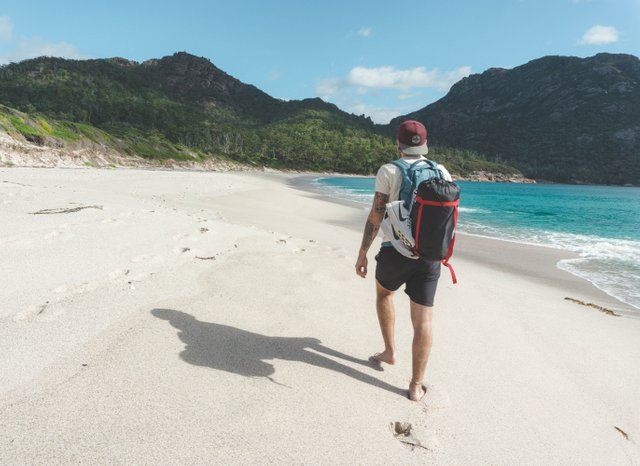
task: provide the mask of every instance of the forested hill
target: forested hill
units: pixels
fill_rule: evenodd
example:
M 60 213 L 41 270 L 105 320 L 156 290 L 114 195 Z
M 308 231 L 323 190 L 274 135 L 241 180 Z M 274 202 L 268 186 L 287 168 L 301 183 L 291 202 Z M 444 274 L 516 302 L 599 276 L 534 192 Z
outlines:
M 271 97 L 253 86 L 242 83 L 215 67 L 209 60 L 184 53 L 177 53 L 171 56 L 139 63 L 120 58 L 93 60 L 70 60 L 44 57 L 0 67 L 0 103 L 31 115 L 40 115 L 60 121 L 86 124 L 99 129 L 119 140 L 131 151 L 147 157 L 179 157 L 180 148 L 190 149 L 184 155 L 194 151 L 203 155 L 217 155 L 248 163 L 296 168 L 366 172 L 389 152 L 388 140 L 371 132 L 373 124 L 370 120 L 348 114 L 319 99 L 286 102 Z M 352 157 L 342 157 L 348 150 Z M 334 138 L 344 144 L 335 145 Z
M 71 60 L 43 57 L 5 66 L 0 73 L 0 102 L 23 110 L 32 109 L 75 120 L 82 120 L 97 126 L 108 124 L 115 120 L 143 127 L 164 127 L 174 121 L 174 111 L 184 120 L 183 112 L 196 110 L 199 116 L 219 116 L 232 117 L 240 123 L 267 123 L 283 119 L 303 110 L 329 111 L 365 128 L 373 125 L 370 119 L 347 114 L 336 107 L 317 98 L 298 101 L 285 101 L 274 98 L 253 86 L 243 83 L 219 69 L 207 59 L 180 52 L 173 55 L 140 63 L 121 58 L 86 60 Z
M 392 120 L 389 135 L 405 118 L 413 118 L 427 123 L 432 142 L 481 152 L 494 160 L 505 162 L 519 169 L 528 177 L 562 182 L 640 185 L 640 58 L 629 55 L 603 53 L 587 58 L 548 56 L 511 69 L 494 68 L 468 77 L 455 84 L 444 98 L 415 112 Z
M 89 60 L 70 60 L 43 57 L 0 67 L 0 105 L 0 129 L 40 145 L 98 144 L 113 150 L 154 159 L 168 158 L 190 160 L 196 159 L 225 158 L 253 165 L 292 169 L 368 174 L 396 155 L 393 139 L 363 116 L 351 115 L 317 98 L 298 101 L 285 101 L 273 98 L 255 87 L 243 83 L 214 66 L 209 60 L 181 52 L 164 58 L 140 63 L 120 58 Z M 485 161 L 470 152 L 442 149 L 438 155 L 438 161 L 446 162 L 453 171 L 461 175 L 480 170 L 510 174 L 517 172 L 513 168 Z

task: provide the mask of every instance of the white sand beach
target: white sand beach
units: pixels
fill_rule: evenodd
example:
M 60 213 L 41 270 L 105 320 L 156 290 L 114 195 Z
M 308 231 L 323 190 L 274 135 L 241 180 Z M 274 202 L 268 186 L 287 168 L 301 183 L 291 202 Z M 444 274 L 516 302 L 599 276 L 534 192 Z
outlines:
M 554 266 L 565 252 L 461 235 L 452 260 L 460 283 L 454 286 L 443 272 L 436 300 L 433 348 L 427 370 L 427 396 L 419 403 L 408 401 L 411 333 L 406 294 L 396 293 L 399 362 L 380 371 L 368 363 L 368 356 L 383 349 L 374 304 L 374 246 L 369 255 L 370 273 L 364 281 L 353 270 L 367 211 L 291 186 L 294 175 L 124 169 L 57 169 L 0 167 L 0 464 L 439 464 L 547 464 L 640 465 L 640 313 Z M 412 424 L 411 437 L 394 436 L 389 426 L 396 422 Z M 569 301 L 565 297 L 607 307 L 619 317 Z

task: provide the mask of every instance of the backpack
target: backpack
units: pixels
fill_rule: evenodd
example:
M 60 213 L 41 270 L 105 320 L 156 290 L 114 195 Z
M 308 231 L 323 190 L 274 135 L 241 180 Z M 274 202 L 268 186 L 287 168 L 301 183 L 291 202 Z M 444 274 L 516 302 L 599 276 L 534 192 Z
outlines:
M 410 163 L 402 159 L 391 162 L 401 170 L 402 180 L 400 191 L 400 201 L 388 204 L 385 219 L 388 225 L 384 232 L 390 231 L 393 245 L 405 256 L 433 261 L 439 261 L 450 270 L 453 283 L 457 283 L 456 275 L 449 261 L 452 254 L 455 241 L 455 230 L 457 222 L 460 190 L 457 184 L 444 180 L 442 172 L 433 161 L 423 159 Z

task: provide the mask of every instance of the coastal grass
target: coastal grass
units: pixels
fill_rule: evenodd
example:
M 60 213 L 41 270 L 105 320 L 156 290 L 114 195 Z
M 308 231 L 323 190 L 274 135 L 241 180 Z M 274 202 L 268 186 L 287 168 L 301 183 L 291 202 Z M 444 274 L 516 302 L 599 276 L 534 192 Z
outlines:
M 100 129 L 87 124 L 81 123 L 72 123 L 79 133 L 94 143 L 112 145 L 114 142 L 113 138 L 106 132 Z
M 74 142 L 82 139 L 82 135 L 78 133 L 73 124 L 68 123 L 64 122 L 59 122 L 54 125 L 50 134 L 52 136 L 58 139 L 69 142 Z
M 25 119 L 11 114 L 6 114 L 5 116 L 11 126 L 19 133 L 28 138 L 31 137 L 41 137 L 47 134 L 41 129 L 39 129 L 26 123 Z

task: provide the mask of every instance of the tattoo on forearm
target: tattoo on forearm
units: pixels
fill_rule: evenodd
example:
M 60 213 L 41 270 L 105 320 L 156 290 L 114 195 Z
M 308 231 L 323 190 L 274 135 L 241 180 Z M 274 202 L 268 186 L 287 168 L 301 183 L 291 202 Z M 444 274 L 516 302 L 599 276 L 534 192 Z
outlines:
M 361 246 L 361 250 L 367 251 L 373 242 L 379 230 L 379 226 L 376 226 L 368 220 L 367 220 L 364 231 Z
M 371 212 L 365 226 L 360 250 L 366 253 L 375 239 L 380 227 L 381 222 L 384 214 L 389 197 L 387 194 L 383 194 L 379 192 L 375 193 Z
M 386 204 L 388 201 L 389 197 L 387 194 L 383 194 L 377 191 L 374 196 L 373 207 L 374 212 L 378 214 L 382 214 L 385 212 Z

